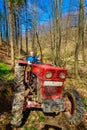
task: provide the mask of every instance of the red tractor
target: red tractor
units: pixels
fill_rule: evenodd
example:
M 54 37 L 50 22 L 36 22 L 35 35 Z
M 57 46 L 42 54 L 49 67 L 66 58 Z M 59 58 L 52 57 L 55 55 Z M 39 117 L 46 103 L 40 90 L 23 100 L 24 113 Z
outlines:
M 31 109 L 32 108 L 38 108 L 42 109 L 43 112 L 48 114 L 50 115 L 55 114 L 53 115 L 58 116 L 59 113 L 62 112 L 67 121 L 71 124 L 78 125 L 82 122 L 84 111 L 84 105 L 81 98 L 79 94 L 76 90 L 68 89 L 70 90 L 64 90 L 64 82 L 66 79 L 67 71 L 63 68 L 61 68 L 55 67 L 49 64 L 32 64 L 31 68 L 27 61 L 19 60 L 16 65 L 15 68 L 15 89 L 13 101 L 12 106 L 12 111 L 11 124 L 16 127 L 22 126 L 21 125 L 22 123 L 23 113 L 26 109 L 27 108 Z

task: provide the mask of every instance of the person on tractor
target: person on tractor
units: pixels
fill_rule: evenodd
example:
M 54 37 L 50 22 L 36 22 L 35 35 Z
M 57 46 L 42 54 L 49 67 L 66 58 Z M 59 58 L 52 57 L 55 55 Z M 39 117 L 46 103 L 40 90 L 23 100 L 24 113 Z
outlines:
M 37 57 L 33 51 L 30 51 L 30 55 L 27 59 L 29 65 L 31 66 L 33 63 L 37 63 L 40 59 L 38 56 Z
M 40 59 L 39 56 L 35 55 L 35 53 L 33 51 L 30 51 L 30 55 L 27 57 L 27 61 L 28 61 L 29 66 L 26 67 L 26 71 L 27 72 L 25 77 L 29 77 L 29 78 L 32 77 L 33 79 L 35 77 L 34 74 L 31 72 L 31 68 L 33 63 L 34 64 L 34 63 L 36 64 L 39 63 Z M 31 81 L 28 82 L 31 84 Z M 27 79 L 26 82 L 27 82 L 28 79 L 26 78 Z M 29 75 L 31 75 L 29 76 Z M 28 76 L 27 75 L 28 75 Z

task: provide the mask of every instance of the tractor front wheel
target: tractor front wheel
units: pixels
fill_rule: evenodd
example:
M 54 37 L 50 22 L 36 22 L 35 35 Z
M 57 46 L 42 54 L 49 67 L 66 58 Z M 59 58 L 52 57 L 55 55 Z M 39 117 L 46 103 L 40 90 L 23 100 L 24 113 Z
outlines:
M 78 125 L 82 122 L 83 118 L 84 110 L 84 105 L 81 98 L 79 94 L 76 90 L 65 90 L 63 94 L 63 99 L 65 108 L 65 112 L 64 110 L 63 114 L 65 118 L 69 123 L 74 125 Z
M 24 93 L 25 91 L 24 78 L 25 67 L 18 64 L 16 64 L 15 69 L 15 81 L 14 79 L 15 83 L 15 90 L 13 100 L 12 106 L 11 117 L 11 125 L 15 127 L 19 127 L 22 123 L 23 113 L 24 102 L 25 100 Z

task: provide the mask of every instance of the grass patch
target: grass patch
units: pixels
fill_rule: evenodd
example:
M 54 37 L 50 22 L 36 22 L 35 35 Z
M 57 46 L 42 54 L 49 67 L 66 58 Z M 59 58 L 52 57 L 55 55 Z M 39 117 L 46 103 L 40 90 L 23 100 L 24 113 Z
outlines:
M 85 108 L 87 111 L 87 99 L 84 99 Z
M 44 116 L 43 112 L 37 110 L 37 113 L 39 122 L 46 122 L 45 116 Z
M 9 67 L 4 63 L 0 62 L 0 79 L 5 79 L 3 78 L 9 79 L 13 79 L 14 77 L 11 73 L 11 68 Z
M 37 128 L 33 126 L 29 127 L 25 126 L 27 127 L 24 127 L 24 130 L 39 130 Z

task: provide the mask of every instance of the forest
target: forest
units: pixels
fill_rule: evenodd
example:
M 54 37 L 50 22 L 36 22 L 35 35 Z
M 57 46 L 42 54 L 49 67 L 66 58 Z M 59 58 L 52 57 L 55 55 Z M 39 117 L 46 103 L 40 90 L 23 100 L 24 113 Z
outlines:
M 65 83 L 65 89 L 72 88 L 78 91 L 81 96 L 84 103 L 85 114 L 84 115 L 83 124 L 80 126 L 72 126 L 68 125 L 61 115 L 59 115 L 58 120 L 58 124 L 56 125 L 56 119 L 52 118 L 54 124 L 52 125 L 50 121 L 50 117 L 45 118 L 44 114 L 40 111 L 37 110 L 35 111 L 32 110 L 29 117 L 27 117 L 28 110 L 25 114 L 25 118 L 28 118 L 26 122 L 23 127 L 15 129 L 22 130 L 60 130 L 87 130 L 87 0 L 0 0 L 0 130 L 16 130 L 10 126 L 11 104 L 14 91 L 14 86 L 15 68 L 16 64 L 19 59 L 25 59 L 30 53 L 30 51 L 34 51 L 36 55 L 40 57 L 41 62 L 45 64 L 51 64 L 56 67 L 65 68 L 68 72 Z M 49 124 L 46 124 L 47 120 Z

